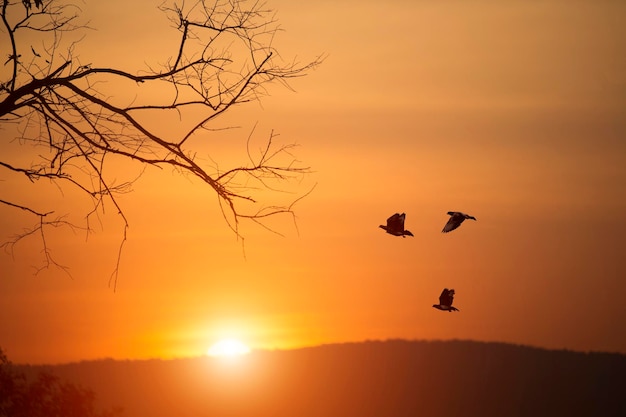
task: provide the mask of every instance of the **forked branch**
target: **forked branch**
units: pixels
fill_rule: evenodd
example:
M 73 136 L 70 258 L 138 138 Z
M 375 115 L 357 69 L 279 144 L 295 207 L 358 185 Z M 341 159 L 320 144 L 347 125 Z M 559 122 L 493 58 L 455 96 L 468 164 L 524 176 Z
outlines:
M 0 69 L 0 123 L 18 128 L 16 139 L 31 162 L 0 156 L 0 175 L 25 174 L 32 183 L 44 178 L 56 184 L 60 190 L 70 187 L 88 195 L 93 206 L 85 216 L 89 231 L 89 216 L 104 211 L 105 201 L 112 204 L 123 223 L 123 234 L 112 282 L 115 288 L 122 250 L 129 222 L 116 196 L 130 191 L 135 178 L 116 184 L 116 179 L 122 172 L 114 171 L 112 162 L 126 161 L 138 167 L 152 166 L 171 169 L 197 178 L 216 194 L 228 226 L 241 238 L 239 223 L 243 218 L 263 225 L 263 220 L 273 215 L 292 212 L 294 202 L 282 206 L 266 200 L 269 191 L 280 195 L 285 184 L 298 179 L 310 171 L 293 156 L 294 145 L 277 143 L 277 135 L 271 132 L 260 152 L 253 154 L 250 146 L 252 134 L 247 139 L 247 156 L 239 164 L 223 169 L 205 162 L 211 156 L 199 154 L 198 146 L 225 130 L 217 124 L 221 116 L 248 102 L 255 101 L 270 93 L 270 85 L 277 84 L 290 88 L 289 80 L 305 75 L 323 61 L 322 56 L 304 64 L 282 61 L 273 44 L 275 36 L 280 30 L 274 12 L 259 1 L 237 0 L 201 0 L 191 4 L 164 3 L 160 7 L 178 32 L 177 46 L 160 66 L 151 66 L 146 70 L 99 67 L 82 64 L 75 50 L 79 44 L 64 45 L 60 33 L 83 30 L 87 25 L 78 23 L 80 8 L 60 0 L 4 1 L 0 10 L 5 44 L 12 46 L 4 67 Z M 6 198 L 2 202 L 5 207 L 25 210 L 40 218 L 39 226 L 33 229 L 42 232 L 42 241 L 45 247 L 44 227 L 64 225 L 63 220 L 47 221 L 53 209 L 42 212 Z M 120 85 L 128 86 L 128 80 L 135 82 L 137 99 L 125 104 L 113 99 Z M 182 120 L 178 135 L 167 133 L 161 124 L 150 122 L 170 113 Z M 9 246 L 34 233 L 30 230 L 10 242 Z M 32 39 L 40 39 L 39 45 L 46 45 L 45 49 L 33 49 Z M 3 137 L 0 147 L 10 145 L 10 138 Z M 159 94 L 143 94 L 158 89 Z M 46 249 L 46 261 L 52 262 Z

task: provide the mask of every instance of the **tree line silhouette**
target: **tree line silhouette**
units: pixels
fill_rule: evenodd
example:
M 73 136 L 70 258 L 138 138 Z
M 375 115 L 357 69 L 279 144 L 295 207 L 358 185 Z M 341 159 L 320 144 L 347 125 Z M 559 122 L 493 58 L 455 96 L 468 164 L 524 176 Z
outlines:
M 549 350 L 508 344 L 464 341 L 419 341 L 391 340 L 329 345 L 285 351 L 258 351 L 234 361 L 206 357 L 189 359 L 128 361 L 105 360 L 44 367 L 24 367 L 24 371 L 31 374 L 44 370 L 72 382 L 92 387 L 103 409 L 119 403 L 129 417 L 211 416 L 248 417 L 311 417 L 426 416 L 430 415 L 498 417 L 507 416 L 626 416 L 626 404 L 623 400 L 626 384 L 623 377 L 626 371 L 626 356 L 614 353 L 585 353 L 562 350 Z
M 65 381 L 52 372 L 40 371 L 28 377 L 21 367 L 13 365 L 0 347 L 0 417 L 116 417 L 121 416 L 122 412 L 121 408 L 99 409 L 96 405 L 96 395 L 92 390 L 77 384 Z

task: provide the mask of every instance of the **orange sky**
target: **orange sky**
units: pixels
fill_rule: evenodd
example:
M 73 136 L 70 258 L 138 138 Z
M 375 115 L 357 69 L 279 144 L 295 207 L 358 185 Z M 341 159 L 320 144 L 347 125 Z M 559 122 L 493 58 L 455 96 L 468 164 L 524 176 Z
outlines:
M 203 354 L 213 341 L 226 336 L 239 338 L 255 348 L 285 348 L 323 343 L 391 338 L 488 340 L 581 350 L 626 351 L 626 308 L 618 296 L 626 292 L 626 215 L 626 121 L 626 3 L 617 1 L 378 1 L 300 2 L 270 0 L 284 30 L 276 41 L 281 53 L 307 61 L 322 53 L 328 54 L 322 67 L 293 83 L 296 93 L 275 88 L 269 98 L 233 114 L 244 140 L 256 121 L 260 141 L 274 128 L 284 142 L 301 144 L 296 155 L 315 171 L 294 189 L 302 194 L 317 183 L 313 193 L 297 205 L 297 231 L 288 217 L 274 223 L 286 237 L 277 236 L 250 224 L 244 225 L 245 251 L 221 218 L 214 194 L 172 172 L 149 170 L 122 201 L 130 226 L 116 294 L 106 286 L 115 261 L 122 223 L 113 213 L 104 218 L 104 229 L 88 239 L 64 229 L 50 237 L 54 256 L 71 268 L 72 279 L 56 268 L 32 275 L 33 265 L 41 265 L 40 243 L 36 238 L 17 246 L 14 256 L 0 254 L 0 345 L 14 362 L 57 362 L 104 357 L 125 358 L 196 356 Z M 94 28 L 78 49 L 82 61 L 106 64 L 114 60 L 129 69 L 168 58 L 162 16 L 118 0 L 104 4 L 88 0 L 83 7 Z M 393 212 L 407 212 L 406 226 L 416 237 L 403 239 L 385 234 L 378 226 Z M 20 213 L 0 207 L 3 237 L 35 221 Z M 459 314 L 446 314 L 431 308 L 443 287 L 455 288 Z M 450 209 L 468 212 L 478 219 L 449 234 L 440 233 Z M 0 194 L 22 189 L 1 171 Z M 129 10 L 126 18 L 115 18 L 118 32 L 109 25 L 119 9 L 116 2 Z M 21 197 L 32 202 L 40 195 L 25 188 Z

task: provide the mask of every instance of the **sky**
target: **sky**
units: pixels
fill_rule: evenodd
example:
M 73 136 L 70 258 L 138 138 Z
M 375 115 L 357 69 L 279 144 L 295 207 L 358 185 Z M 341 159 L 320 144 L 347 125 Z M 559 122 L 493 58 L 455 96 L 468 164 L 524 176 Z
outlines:
M 148 169 L 121 202 L 130 225 L 121 260 L 116 292 L 109 285 L 124 224 L 109 210 L 88 240 L 80 231 L 61 230 L 51 233 L 49 243 L 57 260 L 68 266 L 71 276 L 55 267 L 33 274 L 42 261 L 40 240 L 22 241 L 12 253 L 0 253 L 0 346 L 12 361 L 20 363 L 55 363 L 101 358 L 167 358 L 203 355 L 213 342 L 225 337 L 237 338 L 255 349 L 285 349 L 329 343 L 391 338 L 496 341 L 559 349 L 626 352 L 626 307 L 618 297 L 626 291 L 626 108 L 626 3 L 618 1 L 427 0 L 415 1 L 337 1 L 299 2 L 268 0 L 283 28 L 274 43 L 283 56 L 308 61 L 323 53 L 324 63 L 304 78 L 292 81 L 293 92 L 276 86 L 268 97 L 231 115 L 245 140 L 253 126 L 260 139 L 274 130 L 285 143 L 298 143 L 297 156 L 313 172 L 290 188 L 298 196 L 314 190 L 296 205 L 296 226 L 288 215 L 272 222 L 282 237 L 252 224 L 242 224 L 243 243 L 227 228 L 214 195 L 197 182 L 165 170 Z M 77 47 L 83 62 L 118 63 L 125 68 L 144 69 L 147 62 L 164 62 L 176 41 L 159 11 L 117 0 L 104 3 L 86 0 L 82 7 L 93 28 Z M 36 203 L 42 194 L 0 170 L 0 191 Z M 36 220 L 1 206 L 2 240 Z M 415 237 L 397 238 L 378 228 L 394 212 L 406 212 L 406 227 Z M 458 313 L 449 314 L 432 308 L 443 288 L 455 288 Z M 448 234 L 440 233 L 451 210 L 467 212 L 477 218 Z M 62 211 L 81 207 L 77 196 L 55 194 Z M 11 129 L 4 127 L 1 152 L 16 152 L 7 139 Z

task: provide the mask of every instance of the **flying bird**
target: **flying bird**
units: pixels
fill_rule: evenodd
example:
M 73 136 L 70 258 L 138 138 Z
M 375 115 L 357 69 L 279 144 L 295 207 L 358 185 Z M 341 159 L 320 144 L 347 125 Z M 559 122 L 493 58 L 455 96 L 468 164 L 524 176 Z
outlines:
M 449 211 L 447 214 L 451 216 L 446 224 L 443 229 L 441 233 L 447 233 L 457 228 L 467 219 L 471 219 L 476 221 L 476 218 L 467 214 L 461 212 L 457 212 Z
M 404 213 L 400 214 L 396 213 L 387 219 L 387 224 L 378 226 L 391 235 L 405 237 L 406 235 L 411 236 L 415 236 L 409 231 L 404 229 L 404 225 L 406 214 Z
M 444 288 L 439 298 L 439 304 L 434 304 L 433 307 L 440 310 L 449 312 L 456 311 L 461 311 L 456 308 L 452 306 L 455 290 L 451 289 Z

